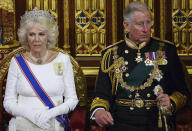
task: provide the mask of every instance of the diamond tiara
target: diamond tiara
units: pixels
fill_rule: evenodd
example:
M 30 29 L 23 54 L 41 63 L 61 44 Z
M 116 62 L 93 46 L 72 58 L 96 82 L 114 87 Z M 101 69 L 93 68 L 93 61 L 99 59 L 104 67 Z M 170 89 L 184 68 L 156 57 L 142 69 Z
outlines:
M 51 21 L 49 22 L 55 23 L 55 20 L 53 16 L 52 17 L 52 13 L 51 15 L 48 11 L 44 10 L 39 10 L 36 6 L 34 9 L 30 11 L 26 11 L 24 15 L 20 17 L 22 18 L 21 19 L 20 23 L 24 23 L 26 20 L 31 19 L 35 19 L 39 17 L 43 17 L 48 19 Z

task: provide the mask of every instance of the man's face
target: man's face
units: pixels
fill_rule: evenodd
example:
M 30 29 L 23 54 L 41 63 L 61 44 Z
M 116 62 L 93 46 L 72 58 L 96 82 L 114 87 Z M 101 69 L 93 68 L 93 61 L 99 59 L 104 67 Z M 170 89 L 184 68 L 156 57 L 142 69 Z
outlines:
M 150 14 L 147 10 L 144 10 L 140 11 L 135 11 L 133 14 L 133 19 L 131 23 L 124 22 L 124 26 L 127 31 L 128 31 L 129 37 L 130 40 L 138 44 L 142 43 L 143 42 L 147 42 L 149 40 L 151 33 L 151 18 Z

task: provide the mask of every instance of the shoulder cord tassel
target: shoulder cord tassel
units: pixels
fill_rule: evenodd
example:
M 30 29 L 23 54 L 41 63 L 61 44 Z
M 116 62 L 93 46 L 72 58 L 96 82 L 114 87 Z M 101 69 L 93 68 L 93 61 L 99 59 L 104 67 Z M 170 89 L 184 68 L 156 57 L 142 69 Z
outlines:
M 162 128 L 162 123 L 161 114 L 161 110 L 159 108 L 159 114 L 158 118 L 159 116 L 158 123 L 158 128 Z
M 159 115 L 158 124 L 158 128 L 162 128 L 162 122 L 161 115 L 163 115 L 163 117 L 165 125 L 165 130 L 168 131 L 168 126 L 166 118 L 166 116 L 162 114 L 160 108 L 159 111 Z

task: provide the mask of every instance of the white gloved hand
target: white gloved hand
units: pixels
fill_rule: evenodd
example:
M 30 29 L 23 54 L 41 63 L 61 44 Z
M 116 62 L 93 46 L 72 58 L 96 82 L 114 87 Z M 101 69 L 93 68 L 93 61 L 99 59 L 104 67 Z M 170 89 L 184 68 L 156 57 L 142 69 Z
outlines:
M 39 112 L 35 115 L 35 119 L 39 126 L 40 125 L 44 127 L 46 127 L 49 123 L 49 127 L 51 123 L 51 119 L 54 118 L 54 117 L 50 111 L 48 107 L 46 108 L 48 109 Z
M 44 111 L 39 111 L 27 109 L 28 110 L 24 109 L 26 110 L 23 110 L 22 114 L 20 115 L 29 120 L 39 127 L 43 129 L 49 129 L 50 125 L 50 121 L 43 122 L 39 122 L 37 118 L 39 118 L 37 117 L 41 115 L 40 114 Z

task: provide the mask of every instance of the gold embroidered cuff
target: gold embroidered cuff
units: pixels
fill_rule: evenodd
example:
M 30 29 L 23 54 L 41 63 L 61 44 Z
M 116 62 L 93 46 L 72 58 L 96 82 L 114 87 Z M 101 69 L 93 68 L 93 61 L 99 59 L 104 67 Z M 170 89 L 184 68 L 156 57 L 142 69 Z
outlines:
M 176 107 L 176 111 L 177 111 L 181 108 L 186 104 L 186 101 L 187 97 L 179 92 L 174 92 L 170 97 L 171 100 L 175 103 Z
M 98 97 L 96 97 L 92 102 L 91 106 L 90 111 L 96 107 L 103 107 L 107 110 L 109 110 L 109 102 L 107 100 L 101 99 Z

